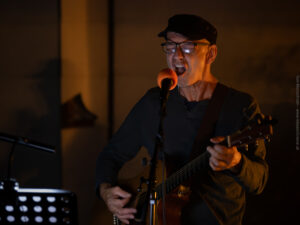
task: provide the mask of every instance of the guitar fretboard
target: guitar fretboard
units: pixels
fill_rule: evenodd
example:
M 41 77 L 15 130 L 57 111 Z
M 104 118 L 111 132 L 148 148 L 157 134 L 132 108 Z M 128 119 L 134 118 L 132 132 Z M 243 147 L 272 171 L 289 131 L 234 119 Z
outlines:
M 175 189 L 178 186 L 182 183 L 190 178 L 198 172 L 205 168 L 208 168 L 208 163 L 209 153 L 205 152 L 184 166 L 179 170 L 166 179 L 164 184 L 165 188 L 165 192 L 168 193 Z M 159 200 L 162 196 L 163 192 L 163 184 L 161 183 L 156 187 L 157 197 Z

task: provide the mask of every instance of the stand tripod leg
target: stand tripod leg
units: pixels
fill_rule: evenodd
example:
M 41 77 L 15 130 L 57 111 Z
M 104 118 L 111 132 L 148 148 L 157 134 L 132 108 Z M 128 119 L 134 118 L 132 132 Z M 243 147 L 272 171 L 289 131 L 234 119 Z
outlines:
M 157 204 L 156 196 L 156 192 L 154 192 L 154 197 L 153 199 L 151 194 L 150 199 L 150 209 L 149 213 L 150 217 L 149 223 L 150 221 L 149 225 L 156 225 L 157 223 L 157 207 L 156 202 Z

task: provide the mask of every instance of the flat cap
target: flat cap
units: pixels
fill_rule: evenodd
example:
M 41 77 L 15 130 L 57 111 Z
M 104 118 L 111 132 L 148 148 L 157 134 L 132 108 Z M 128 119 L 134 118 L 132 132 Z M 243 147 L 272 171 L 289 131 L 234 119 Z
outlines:
M 201 17 L 199 16 L 187 14 L 179 14 L 172 16 L 168 21 L 168 25 L 163 31 L 158 34 L 159 37 L 165 37 L 166 39 L 167 32 L 175 32 L 183 35 L 187 37 L 188 39 L 193 40 L 199 40 L 204 38 L 208 40 L 211 44 L 216 44 L 217 36 L 217 31 L 215 27 L 210 23 Z

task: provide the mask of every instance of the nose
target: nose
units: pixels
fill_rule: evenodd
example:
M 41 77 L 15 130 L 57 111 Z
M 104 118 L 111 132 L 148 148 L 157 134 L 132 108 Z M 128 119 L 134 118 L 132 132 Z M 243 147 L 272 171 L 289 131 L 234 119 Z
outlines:
M 174 56 L 175 58 L 182 59 L 184 56 L 181 48 L 178 44 L 176 47 L 176 52 L 175 50 Z

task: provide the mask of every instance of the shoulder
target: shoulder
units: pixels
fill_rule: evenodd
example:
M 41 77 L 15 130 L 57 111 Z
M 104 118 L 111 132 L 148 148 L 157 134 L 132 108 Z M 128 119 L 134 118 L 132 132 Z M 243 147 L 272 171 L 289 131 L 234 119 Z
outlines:
M 226 133 L 230 133 L 234 131 L 239 129 L 244 126 L 254 117 L 256 113 L 260 113 L 259 105 L 254 97 L 247 93 L 236 89 L 231 87 L 226 86 L 228 89 L 228 93 L 224 101 L 218 122 L 220 126 L 226 127 Z
M 139 100 L 135 105 L 132 110 L 132 112 L 141 113 L 139 112 L 145 113 L 149 113 L 153 111 L 153 109 L 157 108 L 159 105 L 159 100 L 160 94 L 159 89 L 157 86 L 156 88 L 152 88 L 146 91 L 146 92 Z
M 152 88 L 146 91 L 146 92 L 143 97 L 139 100 L 138 104 L 146 105 L 150 105 L 157 104 L 158 101 L 160 97 L 160 89 L 157 87 L 153 87 L 155 88 Z
M 253 96 L 250 95 L 250 94 L 225 85 L 228 89 L 228 94 L 225 100 L 225 104 L 229 105 L 235 108 L 238 107 L 246 107 L 250 105 L 254 102 L 256 102 L 256 101 Z
M 159 98 L 160 92 L 160 88 L 158 87 L 152 87 L 154 88 L 150 88 L 146 93 L 144 96 L 145 98 L 150 99 L 154 99 L 152 98 L 156 99 Z

